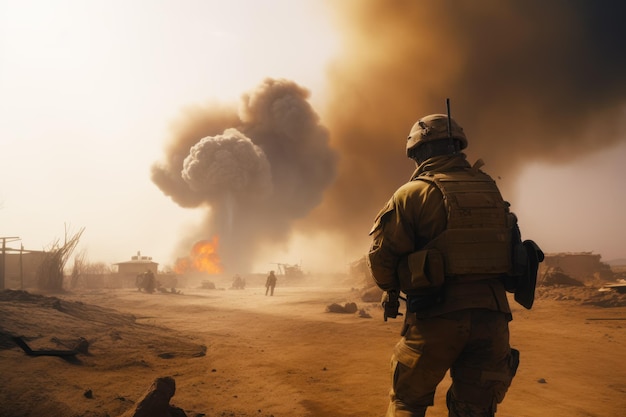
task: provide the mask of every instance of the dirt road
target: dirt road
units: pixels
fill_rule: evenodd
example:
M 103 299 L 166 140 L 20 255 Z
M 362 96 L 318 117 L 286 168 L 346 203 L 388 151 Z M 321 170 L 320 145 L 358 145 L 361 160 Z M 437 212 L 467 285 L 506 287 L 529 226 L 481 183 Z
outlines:
M 171 402 L 186 411 L 188 416 L 337 416 L 384 416 L 389 385 L 389 356 L 399 337 L 401 320 L 384 321 L 378 303 L 364 303 L 357 292 L 348 288 L 312 287 L 278 287 L 273 297 L 265 296 L 263 287 L 240 290 L 184 290 L 182 294 L 146 294 L 131 290 L 95 291 L 43 297 L 10 295 L 0 299 L 0 415 L 4 417 L 31 416 L 117 416 L 132 406 L 156 377 L 171 376 L 176 380 L 176 393 Z M 626 307 L 598 308 L 565 301 L 539 300 L 531 311 L 515 307 L 511 331 L 512 345 L 521 351 L 521 366 L 504 403 L 497 409 L 500 417 L 590 416 L 605 417 L 620 416 L 626 405 Z M 75 363 L 52 357 L 29 357 L 7 340 L 8 335 L 20 333 L 34 346 L 58 347 L 50 339 L 70 341 L 82 336 L 90 341 L 89 355 L 78 355 Z M 362 318 L 362 314 L 338 314 L 325 312 L 328 304 L 353 302 L 372 318 Z M 444 397 L 449 382 L 446 378 L 437 393 L 435 406 L 429 410 L 429 417 L 447 416 Z

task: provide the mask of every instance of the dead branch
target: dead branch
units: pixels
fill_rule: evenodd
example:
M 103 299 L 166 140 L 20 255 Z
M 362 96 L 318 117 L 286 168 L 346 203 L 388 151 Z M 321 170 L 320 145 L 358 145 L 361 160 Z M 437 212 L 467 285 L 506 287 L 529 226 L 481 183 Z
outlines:
M 39 288 L 54 291 L 59 291 L 63 289 L 64 269 L 67 261 L 77 245 L 84 230 L 82 227 L 79 231 L 68 239 L 66 230 L 65 244 L 61 245 L 58 239 L 51 244 L 49 250 L 45 251 L 45 256 L 37 272 L 37 280 Z

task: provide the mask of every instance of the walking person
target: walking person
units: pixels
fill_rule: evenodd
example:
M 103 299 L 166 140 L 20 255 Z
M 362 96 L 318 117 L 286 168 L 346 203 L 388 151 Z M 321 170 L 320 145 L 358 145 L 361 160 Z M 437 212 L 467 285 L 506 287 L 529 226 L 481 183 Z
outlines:
M 271 297 L 272 296 L 274 295 L 274 291 L 277 281 L 277 276 L 276 278 L 275 273 L 272 269 L 269 274 L 267 278 L 265 286 L 266 286 L 266 291 L 265 295 L 267 296 L 269 291 Z
M 462 150 L 469 145 L 464 131 L 448 114 L 433 114 L 420 119 L 413 126 L 407 140 L 406 153 L 417 165 L 409 181 L 397 190 L 376 217 L 371 232 L 372 241 L 367 261 L 375 282 L 384 292 L 383 303 L 385 319 L 398 317 L 401 294 L 406 294 L 406 311 L 400 340 L 393 351 L 391 362 L 392 382 L 387 417 L 424 417 L 429 406 L 433 405 L 436 388 L 449 370 L 453 380 L 447 394 L 448 417 L 492 417 L 507 391 L 519 365 L 519 352 L 509 345 L 509 321 L 513 319 L 505 292 L 514 292 L 516 300 L 529 309 L 533 304 L 537 265 L 544 257 L 533 241 L 522 242 L 516 216 L 509 209 L 493 179 L 481 170 L 479 164 L 469 165 Z

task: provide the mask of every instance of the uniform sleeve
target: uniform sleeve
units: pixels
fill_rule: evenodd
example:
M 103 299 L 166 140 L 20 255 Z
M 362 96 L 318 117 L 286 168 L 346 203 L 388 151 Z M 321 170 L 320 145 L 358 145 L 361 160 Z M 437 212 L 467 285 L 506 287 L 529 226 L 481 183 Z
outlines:
M 382 290 L 400 289 L 400 286 L 397 273 L 398 267 L 403 258 L 406 259 L 406 255 L 414 251 L 414 242 L 412 228 L 404 214 L 402 204 L 398 204 L 397 195 L 393 196 L 376 217 L 370 234 L 372 241 L 367 258 L 368 267 L 375 282 Z
M 400 289 L 398 273 L 408 273 L 407 255 L 423 248 L 425 244 L 444 230 L 446 222 L 446 214 L 443 204 L 441 195 L 437 188 L 421 181 L 412 181 L 396 191 L 392 197 L 376 217 L 370 234 L 372 241 L 367 258 L 369 268 L 374 281 L 382 290 Z

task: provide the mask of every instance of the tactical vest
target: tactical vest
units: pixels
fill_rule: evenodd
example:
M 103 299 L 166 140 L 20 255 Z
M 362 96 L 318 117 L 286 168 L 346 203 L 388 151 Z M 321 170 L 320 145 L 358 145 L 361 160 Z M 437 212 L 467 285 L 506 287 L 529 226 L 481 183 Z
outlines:
M 508 204 L 503 199 L 493 179 L 481 171 L 475 169 L 442 173 L 427 173 L 420 175 L 416 179 L 434 184 L 441 191 L 447 215 L 447 229 L 432 240 L 424 249 L 436 249 L 443 253 L 446 277 L 499 274 L 510 273 L 512 268 L 511 253 L 511 238 L 514 216 L 508 212 Z

